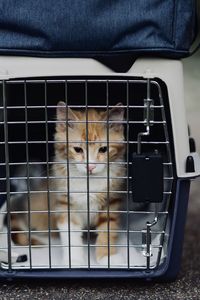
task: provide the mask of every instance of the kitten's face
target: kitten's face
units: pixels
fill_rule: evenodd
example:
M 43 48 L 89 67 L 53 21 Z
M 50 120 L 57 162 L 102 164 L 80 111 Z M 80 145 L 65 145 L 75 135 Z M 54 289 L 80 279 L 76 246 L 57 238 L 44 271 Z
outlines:
M 117 160 L 123 161 L 124 151 L 124 129 L 122 124 L 120 124 L 124 119 L 124 109 L 120 104 L 109 110 L 109 120 L 115 123 L 108 124 L 108 134 L 107 131 L 107 111 L 99 111 L 92 109 L 88 109 L 88 127 L 86 130 L 86 112 L 75 111 L 68 108 L 68 118 L 69 122 L 68 129 L 68 155 L 69 163 L 74 163 L 79 173 L 84 174 L 97 175 L 106 171 L 107 169 L 107 161 L 113 162 Z M 65 143 L 59 143 L 59 141 L 66 141 L 66 118 L 67 114 L 66 105 L 64 102 L 59 102 L 57 109 L 57 121 L 62 121 L 56 125 L 55 144 L 56 158 L 67 159 L 67 148 Z M 107 146 L 107 136 L 109 133 L 109 149 Z M 96 123 L 99 121 L 104 121 L 104 123 Z M 88 149 L 88 155 L 86 154 Z

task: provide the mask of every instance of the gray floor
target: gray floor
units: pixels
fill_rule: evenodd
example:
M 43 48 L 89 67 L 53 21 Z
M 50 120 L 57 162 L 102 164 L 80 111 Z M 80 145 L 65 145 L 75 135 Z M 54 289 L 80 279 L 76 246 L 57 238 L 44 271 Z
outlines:
M 139 300 L 146 299 L 182 299 L 180 300 L 200 299 L 200 180 L 192 183 L 187 224 L 185 232 L 185 240 L 181 271 L 178 280 L 172 283 L 149 283 L 147 284 L 124 280 L 116 281 L 82 281 L 71 281 L 65 280 L 61 281 L 37 282 L 20 282 L 14 283 L 12 282 L 0 285 L 0 299 L 4 300 L 19 299 L 100 299 L 135 299 Z M 199 119 L 200 115 L 200 55 L 196 55 L 191 59 L 184 60 L 185 82 L 185 87 L 187 114 L 193 136 L 197 139 L 197 147 L 200 153 L 200 123 Z

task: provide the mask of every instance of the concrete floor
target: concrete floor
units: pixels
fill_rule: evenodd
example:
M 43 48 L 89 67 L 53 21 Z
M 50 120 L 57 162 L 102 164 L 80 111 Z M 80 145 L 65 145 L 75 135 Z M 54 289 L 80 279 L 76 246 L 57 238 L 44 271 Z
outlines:
M 192 183 L 187 224 L 185 232 L 185 240 L 181 271 L 178 280 L 172 283 L 139 283 L 132 280 L 127 281 L 123 280 L 117 281 L 90 281 L 92 280 L 85 281 L 81 280 L 69 281 L 69 280 L 41 282 L 15 282 L 5 283 L 0 285 L 0 299 L 4 300 L 21 299 L 97 299 L 101 300 L 114 299 L 135 299 L 139 300 L 152 299 L 156 300 L 181 299 L 181 300 L 200 299 L 200 208 L 200 180 Z M 187 114 L 193 136 L 196 138 L 198 152 L 200 152 L 200 120 L 200 55 L 197 55 L 184 61 L 185 81 L 185 87 Z

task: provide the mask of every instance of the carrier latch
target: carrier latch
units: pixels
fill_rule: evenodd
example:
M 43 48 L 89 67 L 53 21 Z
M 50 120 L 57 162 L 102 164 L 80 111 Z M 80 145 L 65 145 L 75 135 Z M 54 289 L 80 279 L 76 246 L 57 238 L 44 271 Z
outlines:
M 162 202 L 163 196 L 163 159 L 161 154 L 156 152 L 152 154 L 133 154 L 132 161 L 132 193 L 134 202 L 149 202 L 147 203 L 154 202 L 152 203 Z
M 163 196 L 163 159 L 161 153 L 160 155 L 156 149 L 153 153 L 142 153 L 142 138 L 145 136 L 150 136 L 150 129 L 153 124 L 154 117 L 153 102 L 151 98 L 150 91 L 150 80 L 148 77 L 147 82 L 147 97 L 144 101 L 144 124 L 146 131 L 139 132 L 137 136 L 137 153 L 132 155 L 132 193 L 134 202 L 154 202 L 152 203 L 162 202 Z

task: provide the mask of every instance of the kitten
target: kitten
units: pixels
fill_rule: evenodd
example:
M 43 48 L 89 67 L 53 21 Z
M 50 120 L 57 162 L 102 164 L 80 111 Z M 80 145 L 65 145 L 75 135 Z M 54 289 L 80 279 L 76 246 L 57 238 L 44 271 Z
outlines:
M 125 190 L 124 180 L 119 178 L 125 176 L 126 169 L 122 163 L 125 155 L 124 130 L 122 123 L 124 119 L 124 109 L 121 103 L 117 105 L 108 111 L 98 111 L 94 109 L 88 109 L 87 119 L 89 123 L 86 128 L 86 111 L 79 111 L 66 108 L 65 102 L 59 102 L 57 108 L 56 125 L 54 149 L 55 153 L 54 164 L 51 171 L 52 178 L 48 184 L 43 180 L 37 190 L 50 190 L 55 192 L 49 194 L 50 209 L 58 212 L 52 213 L 48 220 L 48 213 L 41 213 L 36 210 L 48 211 L 48 196 L 47 192 L 35 194 L 31 192 L 29 197 L 30 205 L 30 209 L 36 212 L 31 214 L 30 225 L 32 229 L 44 231 L 48 231 L 48 226 L 50 222 L 51 231 L 59 229 L 65 265 L 69 263 L 69 239 L 71 247 L 71 260 L 72 266 L 83 261 L 83 243 L 82 234 L 83 230 L 89 227 L 96 228 L 97 232 L 96 247 L 96 259 L 101 264 L 108 264 L 108 254 L 110 254 L 110 263 L 114 262 L 116 251 L 115 245 L 118 237 L 117 232 L 120 220 L 119 213 L 123 200 L 123 193 L 119 192 Z M 12 230 L 27 230 L 28 226 L 28 221 L 27 214 L 21 215 L 15 214 L 11 216 L 11 226 Z M 22 233 L 13 233 L 12 238 L 18 244 L 25 245 L 29 244 L 29 238 L 28 234 Z M 43 240 L 31 233 L 31 244 L 42 244 Z M 25 208 L 20 210 L 27 210 L 28 206 L 28 201 L 23 201 L 23 195 L 20 200 L 24 203 Z M 109 187 L 108 184 L 108 160 L 109 162 Z M 66 126 L 66 118 L 68 114 L 68 126 Z M 108 139 L 107 135 L 109 135 L 109 154 L 108 151 Z M 108 222 L 110 231 L 108 238 Z M 112 122 L 109 125 L 107 119 Z M 68 142 L 65 141 L 68 134 Z M 108 251 L 108 239 L 110 246 Z M 67 235 L 70 230 L 70 236 Z
M 98 232 L 96 243 L 96 258 L 98 262 L 108 264 L 108 251 L 111 259 L 116 253 L 116 248 L 117 232 L 120 220 L 118 211 L 119 211 L 122 203 L 123 195 L 118 192 L 124 190 L 124 183 L 123 179 L 117 178 L 125 176 L 125 169 L 124 165 L 119 163 L 124 161 L 125 150 L 124 141 L 124 129 L 122 123 L 124 119 L 124 109 L 121 103 L 117 105 L 108 111 L 98 111 L 94 109 L 88 109 L 88 125 L 86 128 L 86 111 L 76 111 L 68 108 L 66 112 L 66 106 L 64 102 L 59 102 L 57 109 L 57 120 L 55 138 L 55 162 L 65 162 L 62 164 L 55 164 L 53 168 L 53 173 L 55 177 L 69 177 L 68 185 L 66 179 L 58 179 L 54 181 L 56 191 L 63 191 L 63 193 L 57 194 L 57 208 L 67 212 L 70 207 L 70 221 L 67 213 L 62 213 L 58 214 L 57 225 L 61 232 L 61 238 L 63 246 L 68 243 L 68 231 L 70 226 L 70 238 L 71 246 L 79 246 L 83 245 L 81 230 L 88 227 L 88 200 L 89 202 L 89 225 L 96 228 Z M 75 261 L 82 255 L 80 247 L 74 247 L 71 253 L 72 262 Z M 108 156 L 109 158 L 109 198 L 107 193 L 108 187 Z M 109 238 L 109 242 L 112 247 L 108 250 L 108 221 L 110 230 Z M 68 150 L 64 142 L 68 134 Z M 68 128 L 66 128 L 66 115 L 68 112 Z M 65 256 L 68 261 L 68 248 L 66 248 Z M 107 146 L 107 133 L 109 136 L 109 149 Z M 108 124 L 107 119 L 112 122 Z M 69 187 L 69 194 L 66 192 Z M 87 173 L 89 178 L 87 183 Z M 89 198 L 87 193 L 89 188 Z M 107 213 L 108 208 L 111 212 Z M 100 123 L 99 121 L 105 121 Z

